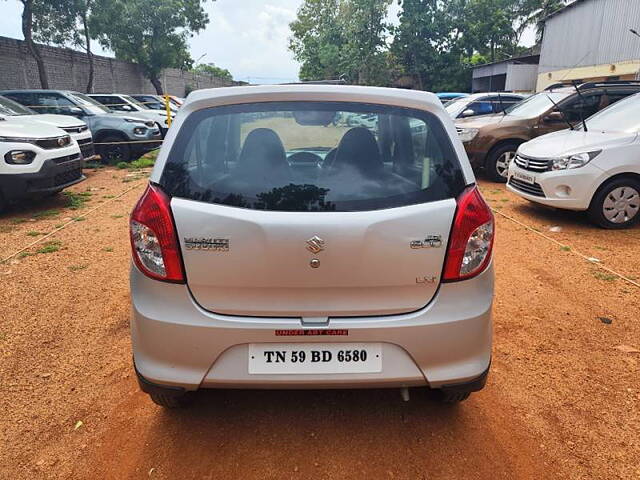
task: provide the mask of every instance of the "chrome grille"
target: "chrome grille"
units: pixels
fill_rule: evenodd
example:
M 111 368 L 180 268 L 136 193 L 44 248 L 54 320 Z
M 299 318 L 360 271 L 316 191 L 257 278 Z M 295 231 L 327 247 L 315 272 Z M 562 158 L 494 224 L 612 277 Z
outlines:
M 68 127 L 64 127 L 61 129 L 65 131 L 68 133 L 81 133 L 87 130 L 89 126 L 84 125 L 82 126 Z
M 523 156 L 518 154 L 515 158 L 515 164 L 519 167 L 525 170 L 537 172 L 545 172 L 551 170 L 551 161 L 547 159 L 539 159 Z
M 512 176 L 509 180 L 509 184 L 516 189 L 523 192 L 533 196 L 545 197 L 544 191 L 540 185 L 536 183 L 532 184 L 527 183 L 519 180 Z

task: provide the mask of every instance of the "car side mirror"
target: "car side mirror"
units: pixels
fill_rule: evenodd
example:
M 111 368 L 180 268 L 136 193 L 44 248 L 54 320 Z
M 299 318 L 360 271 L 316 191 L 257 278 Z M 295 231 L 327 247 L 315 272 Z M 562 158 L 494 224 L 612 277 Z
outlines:
M 468 109 L 466 110 L 465 110 L 460 114 L 460 118 L 464 118 L 474 116 L 475 114 L 474 110 Z
M 546 123 L 557 123 L 564 122 L 564 117 L 562 113 L 558 111 L 554 111 L 543 117 L 543 122 Z
M 84 116 L 84 112 L 81 108 L 74 106 L 72 107 L 63 107 L 61 113 L 64 115 L 69 115 L 77 117 L 81 117 Z

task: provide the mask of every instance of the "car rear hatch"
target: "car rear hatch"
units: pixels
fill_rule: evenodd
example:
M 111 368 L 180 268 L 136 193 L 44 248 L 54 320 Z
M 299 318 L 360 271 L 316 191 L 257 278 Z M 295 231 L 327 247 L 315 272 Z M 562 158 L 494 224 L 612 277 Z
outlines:
M 465 187 L 459 164 L 439 119 L 428 112 L 360 104 L 285 102 L 274 104 L 253 104 L 208 109 L 192 114 L 182 126 L 159 184 L 171 198 L 171 207 L 181 249 L 187 284 L 196 302 L 208 311 L 232 315 L 278 317 L 301 317 L 309 321 L 324 321 L 327 317 L 395 314 L 414 311 L 427 305 L 437 292 L 445 260 L 448 237 L 456 210 L 456 197 Z M 367 127 L 351 127 L 340 120 L 355 114 L 373 115 L 378 120 Z M 309 169 L 309 162 L 291 157 L 300 155 L 315 156 L 316 170 Z

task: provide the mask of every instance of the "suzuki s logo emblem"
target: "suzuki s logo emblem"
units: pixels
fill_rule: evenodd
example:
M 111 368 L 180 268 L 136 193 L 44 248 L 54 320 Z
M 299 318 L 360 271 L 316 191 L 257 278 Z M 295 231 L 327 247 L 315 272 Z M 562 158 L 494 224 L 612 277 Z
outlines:
M 325 249 L 325 241 L 321 238 L 317 236 L 314 236 L 306 241 L 307 246 L 306 247 L 309 251 L 315 254 L 319 253 Z

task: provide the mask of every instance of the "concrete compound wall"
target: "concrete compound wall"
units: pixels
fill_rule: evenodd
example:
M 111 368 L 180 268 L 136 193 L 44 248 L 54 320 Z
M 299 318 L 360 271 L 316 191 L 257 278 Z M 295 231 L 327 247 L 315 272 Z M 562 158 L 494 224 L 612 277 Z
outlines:
M 156 93 L 154 87 L 143 75 L 140 67 L 136 64 L 101 56 L 94 56 L 94 93 Z M 49 79 L 49 87 L 53 89 L 65 89 L 86 92 L 88 76 L 88 62 L 86 54 L 66 48 L 40 46 Z M 36 63 L 23 41 L 0 36 L 0 89 L 41 88 Z M 178 96 L 185 96 L 185 88 L 190 85 L 191 89 L 219 87 L 237 85 L 239 82 L 232 82 L 208 75 L 196 74 L 175 69 L 166 69 L 161 77 L 166 93 Z

